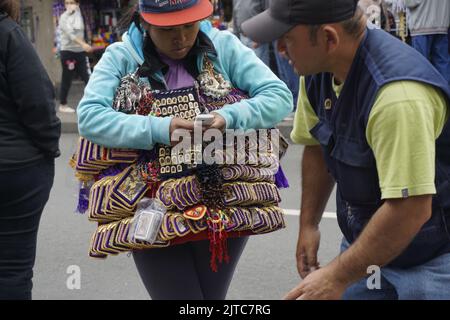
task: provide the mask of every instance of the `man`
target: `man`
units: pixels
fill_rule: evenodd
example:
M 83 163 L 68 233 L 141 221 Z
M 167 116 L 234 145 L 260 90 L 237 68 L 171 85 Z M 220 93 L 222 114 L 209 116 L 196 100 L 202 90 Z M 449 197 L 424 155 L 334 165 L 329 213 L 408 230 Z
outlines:
M 447 80 L 450 85 L 450 57 L 448 53 L 448 29 L 450 26 L 450 1 L 434 0 L 405 0 L 405 4 L 410 9 L 409 20 L 409 26 L 411 31 L 412 41 L 412 46 L 428 59 Z
M 243 24 L 244 33 L 259 43 L 280 38 L 279 50 L 286 51 L 298 73 L 302 75 L 300 98 L 293 131 L 291 135 L 294 142 L 305 144 L 302 166 L 302 197 L 299 236 L 297 250 L 297 267 L 303 281 L 287 295 L 288 299 L 450 299 L 450 126 L 446 124 L 449 112 L 450 89 L 444 79 L 422 55 L 382 30 L 368 30 L 363 12 L 357 8 L 357 0 L 278 0 L 273 2 L 269 10 Z M 337 213 L 339 225 L 344 235 L 341 254 L 326 266 L 320 267 L 317 257 L 320 239 L 319 224 L 326 204 L 335 183 L 337 184 Z M 368 270 L 378 270 L 372 266 L 381 266 L 381 288 L 374 280 L 377 290 L 369 290 L 367 284 Z

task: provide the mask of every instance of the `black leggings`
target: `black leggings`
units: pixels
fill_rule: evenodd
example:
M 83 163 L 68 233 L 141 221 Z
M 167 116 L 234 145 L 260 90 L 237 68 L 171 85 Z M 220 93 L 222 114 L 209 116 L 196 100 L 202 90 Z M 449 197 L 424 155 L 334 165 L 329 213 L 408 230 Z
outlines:
M 52 186 L 54 177 L 54 159 L 50 160 L 42 160 L 39 164 L 13 171 L 0 172 L 0 291 L 0 300 L 28 300 L 32 298 L 32 285 L 33 269 L 35 261 L 38 229 L 41 216 Z
M 87 85 L 89 79 L 88 64 L 87 66 L 86 53 L 84 52 L 80 52 L 62 51 L 60 52 L 62 67 L 62 77 L 60 91 L 60 104 L 67 105 L 67 99 L 74 75 L 76 72 Z
M 226 263 L 218 264 L 218 273 L 213 272 L 210 267 L 210 262 L 209 241 L 199 241 L 165 248 L 136 251 L 133 252 L 133 257 L 141 278 L 149 294 L 153 300 L 224 300 L 231 282 L 236 266 L 248 240 L 248 237 L 228 239 L 228 250 L 230 258 L 229 264 Z

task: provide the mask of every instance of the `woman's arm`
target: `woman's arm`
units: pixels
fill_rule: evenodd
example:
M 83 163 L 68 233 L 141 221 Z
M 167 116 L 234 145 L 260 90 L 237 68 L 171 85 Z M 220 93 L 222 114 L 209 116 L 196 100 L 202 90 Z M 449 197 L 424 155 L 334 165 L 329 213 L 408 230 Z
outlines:
M 129 115 L 115 111 L 112 107 L 115 91 L 119 85 L 121 78 L 127 74 L 136 70 L 138 66 L 130 56 L 130 54 L 122 43 L 115 43 L 108 48 L 95 68 L 77 110 L 80 135 L 93 142 L 107 147 L 151 150 L 156 143 L 170 144 L 169 133 L 171 118 L 160 118 L 136 115 Z

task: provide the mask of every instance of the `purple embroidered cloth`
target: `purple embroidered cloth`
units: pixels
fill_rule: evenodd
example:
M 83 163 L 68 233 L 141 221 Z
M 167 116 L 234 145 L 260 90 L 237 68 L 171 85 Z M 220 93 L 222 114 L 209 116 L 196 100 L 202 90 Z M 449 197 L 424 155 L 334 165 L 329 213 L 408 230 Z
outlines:
M 277 187 L 281 189 L 288 188 L 290 187 L 289 184 L 288 180 L 285 175 L 281 166 L 281 164 L 277 173 L 275 176 L 276 181 L 275 182 Z

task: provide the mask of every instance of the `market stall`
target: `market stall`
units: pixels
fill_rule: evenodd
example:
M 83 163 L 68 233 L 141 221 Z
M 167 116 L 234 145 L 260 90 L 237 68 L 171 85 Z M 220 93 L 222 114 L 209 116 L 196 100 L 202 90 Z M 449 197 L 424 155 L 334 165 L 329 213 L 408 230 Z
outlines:
M 85 24 L 85 38 L 87 42 L 92 44 L 94 51 L 90 56 L 92 64 L 96 63 L 103 53 L 107 46 L 121 39 L 116 29 L 118 23 L 122 15 L 134 5 L 137 1 L 129 0 L 118 0 L 114 1 L 108 0 L 98 0 L 94 1 L 80 0 L 80 6 Z M 53 4 L 53 21 L 55 33 L 54 48 L 54 53 L 58 53 L 60 45 L 59 28 L 59 19 L 65 10 L 64 0 L 56 0 Z

